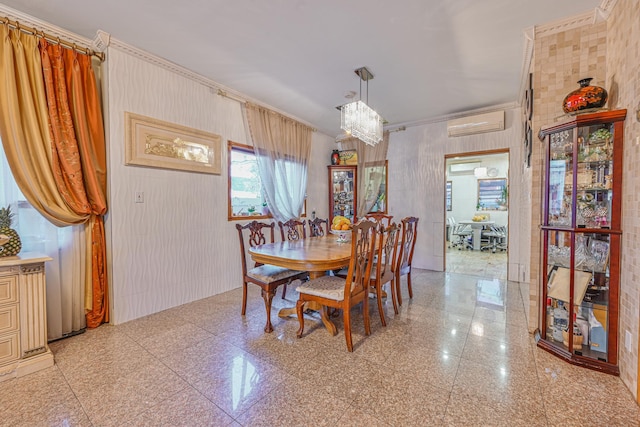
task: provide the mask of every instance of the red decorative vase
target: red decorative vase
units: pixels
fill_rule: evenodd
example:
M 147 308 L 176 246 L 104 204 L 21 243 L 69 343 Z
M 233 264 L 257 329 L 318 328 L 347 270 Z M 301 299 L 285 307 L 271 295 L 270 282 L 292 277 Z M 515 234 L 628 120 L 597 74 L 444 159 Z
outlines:
M 593 78 L 585 78 L 578 81 L 580 88 L 568 94 L 563 101 L 563 111 L 566 113 L 570 113 L 586 109 L 599 108 L 603 107 L 607 100 L 608 95 L 606 90 L 601 87 L 588 85 Z
M 340 163 L 340 158 L 339 151 L 337 150 L 333 150 L 331 157 L 331 165 L 339 165 Z

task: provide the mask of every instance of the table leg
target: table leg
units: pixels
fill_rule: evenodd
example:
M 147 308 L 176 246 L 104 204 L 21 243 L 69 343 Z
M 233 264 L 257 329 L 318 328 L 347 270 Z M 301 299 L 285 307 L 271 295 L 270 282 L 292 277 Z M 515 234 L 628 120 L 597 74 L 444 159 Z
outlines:
M 473 231 L 473 249 L 476 250 L 480 250 L 482 228 L 475 228 L 474 226 Z

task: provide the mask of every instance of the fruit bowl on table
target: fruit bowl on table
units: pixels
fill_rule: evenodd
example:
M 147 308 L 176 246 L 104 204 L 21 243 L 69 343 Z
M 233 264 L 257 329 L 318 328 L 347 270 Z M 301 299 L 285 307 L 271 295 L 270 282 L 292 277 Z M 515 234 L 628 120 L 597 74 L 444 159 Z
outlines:
M 352 231 L 351 229 L 345 230 L 332 230 L 334 229 L 330 230 L 331 233 L 338 236 L 337 242 L 346 242 L 350 241 L 351 237 Z

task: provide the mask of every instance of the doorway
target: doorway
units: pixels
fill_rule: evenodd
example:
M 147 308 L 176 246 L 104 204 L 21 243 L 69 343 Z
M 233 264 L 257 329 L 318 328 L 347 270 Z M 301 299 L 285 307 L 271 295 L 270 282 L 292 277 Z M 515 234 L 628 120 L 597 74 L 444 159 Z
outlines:
M 497 150 L 445 156 L 445 180 L 446 184 L 445 195 L 445 271 L 450 272 L 507 280 L 509 216 L 509 150 Z

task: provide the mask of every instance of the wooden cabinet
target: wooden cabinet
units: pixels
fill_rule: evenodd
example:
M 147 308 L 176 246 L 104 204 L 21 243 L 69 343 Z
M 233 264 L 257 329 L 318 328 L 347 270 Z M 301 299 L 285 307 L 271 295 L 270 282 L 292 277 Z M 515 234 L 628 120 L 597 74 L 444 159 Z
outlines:
M 47 342 L 45 262 L 52 259 L 48 257 L 35 254 L 25 253 L 15 257 L 0 258 L 0 382 L 15 377 L 19 377 L 53 365 L 54 359 Z
M 618 361 L 618 326 L 621 228 L 621 207 L 623 136 L 623 128 L 626 110 L 603 112 L 578 115 L 568 121 L 543 128 L 538 136 L 546 143 L 541 250 L 542 257 L 541 274 L 541 308 L 539 329 L 536 335 L 538 346 L 574 364 L 613 374 L 619 374 Z
M 340 215 L 349 218 L 354 224 L 357 220 L 358 196 L 358 166 L 352 166 L 328 166 L 329 208 L 329 222 L 336 216 Z M 365 183 L 365 201 L 367 205 L 371 205 L 370 213 L 387 213 L 388 205 L 388 161 L 380 161 L 364 168 L 363 182 Z
M 329 210 L 329 221 L 332 222 L 334 217 L 339 215 L 350 219 L 352 222 L 356 222 L 357 208 L 357 166 L 328 166 Z

